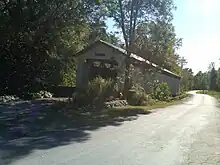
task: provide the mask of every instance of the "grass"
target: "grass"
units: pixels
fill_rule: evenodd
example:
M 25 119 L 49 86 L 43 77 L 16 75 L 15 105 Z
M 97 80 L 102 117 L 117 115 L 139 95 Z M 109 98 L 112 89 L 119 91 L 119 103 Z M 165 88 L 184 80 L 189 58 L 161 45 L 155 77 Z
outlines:
M 192 96 L 189 94 L 185 94 L 183 95 L 182 95 L 179 97 L 174 98 L 170 101 L 169 102 L 161 101 L 156 101 L 153 105 L 143 106 L 127 106 L 128 109 L 135 109 L 139 108 L 137 109 L 147 110 L 151 110 L 160 108 L 164 108 L 170 106 L 180 104 L 186 99 Z
M 159 101 L 152 105 L 144 106 L 128 106 L 128 108 L 132 109 L 133 108 L 137 108 L 145 110 L 146 108 L 146 110 L 150 110 L 160 108 L 164 108 L 169 106 L 174 105 L 181 103 L 181 100 L 175 100 L 177 101 L 165 102 Z
M 206 94 L 214 97 L 220 99 L 220 92 L 214 91 L 205 90 L 201 90 L 196 92 L 198 94 Z
M 195 93 L 199 94 L 208 94 L 208 90 L 200 90 Z

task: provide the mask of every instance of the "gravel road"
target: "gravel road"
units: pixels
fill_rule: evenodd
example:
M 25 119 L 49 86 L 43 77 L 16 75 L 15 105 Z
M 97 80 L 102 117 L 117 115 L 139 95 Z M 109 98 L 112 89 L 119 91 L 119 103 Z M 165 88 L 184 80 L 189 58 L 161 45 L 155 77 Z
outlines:
M 43 149 L 33 149 L 27 153 L 22 154 L 18 157 L 11 158 L 9 153 L 6 154 L 6 150 L 0 147 L 0 156 L 3 155 L 0 164 L 15 165 L 195 165 L 220 165 L 220 112 L 217 101 L 210 96 L 194 93 L 193 98 L 180 105 L 177 105 L 162 109 L 159 109 L 148 115 L 139 115 L 136 120 L 128 121 L 124 121 L 123 124 L 116 126 L 107 126 L 94 130 L 87 130 L 86 133 L 90 136 L 86 140 L 80 141 L 73 141 L 67 144 Z M 15 141 L 16 145 L 19 145 L 19 140 Z

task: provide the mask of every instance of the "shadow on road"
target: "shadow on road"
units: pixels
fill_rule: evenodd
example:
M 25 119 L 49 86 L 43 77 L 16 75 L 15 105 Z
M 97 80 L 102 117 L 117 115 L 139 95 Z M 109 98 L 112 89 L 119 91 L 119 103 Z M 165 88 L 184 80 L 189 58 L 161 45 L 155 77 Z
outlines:
M 140 114 L 144 115 L 151 113 L 148 111 L 144 111 L 141 109 L 134 109 L 112 110 L 97 112 L 83 112 L 75 111 L 72 109 L 64 109 L 59 106 L 54 106 L 54 102 L 50 101 L 43 100 L 39 101 L 23 102 L 12 105 L 0 105 L 0 164 L 9 164 L 16 160 L 29 154 L 36 149 L 47 149 L 75 142 L 83 142 L 89 139 L 91 137 L 87 130 L 95 130 L 110 125 L 115 126 L 119 126 L 125 121 L 129 121 L 136 120 Z

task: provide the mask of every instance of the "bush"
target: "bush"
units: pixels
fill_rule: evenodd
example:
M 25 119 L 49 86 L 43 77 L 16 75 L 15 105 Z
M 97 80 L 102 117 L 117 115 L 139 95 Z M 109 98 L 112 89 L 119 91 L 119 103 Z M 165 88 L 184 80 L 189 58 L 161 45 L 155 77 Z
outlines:
M 104 102 L 111 96 L 115 94 L 114 87 L 113 87 L 114 85 L 113 80 L 109 79 L 105 79 L 101 77 L 97 77 L 90 81 L 88 85 L 87 91 L 81 90 L 83 91 L 78 91 L 74 92 L 73 96 L 73 100 L 74 104 L 77 104 L 74 106 L 80 107 L 85 105 L 92 104 L 98 106 L 104 105 Z
M 87 95 L 90 100 L 94 102 L 102 102 L 102 103 L 110 96 L 114 94 L 113 81 L 112 79 L 103 79 L 103 78 L 99 76 L 100 77 L 97 77 L 91 81 L 90 81 L 88 86 Z
M 130 91 L 129 89 L 128 99 L 128 103 L 131 105 L 138 106 L 143 106 L 152 104 L 152 100 L 153 101 L 151 97 L 149 96 L 151 95 L 146 94 L 144 88 L 139 85 L 136 85 L 132 87 Z
M 153 99 L 155 99 L 161 101 L 168 101 L 171 95 L 171 93 L 167 83 L 165 82 L 161 83 L 158 82 L 154 83 L 153 90 L 152 94 L 151 94 Z

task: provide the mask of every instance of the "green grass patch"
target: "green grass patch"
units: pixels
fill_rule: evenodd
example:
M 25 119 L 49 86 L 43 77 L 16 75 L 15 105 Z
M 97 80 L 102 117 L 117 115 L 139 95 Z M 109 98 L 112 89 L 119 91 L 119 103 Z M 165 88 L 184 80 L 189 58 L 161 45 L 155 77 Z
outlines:
M 198 94 L 206 94 L 214 97 L 220 99 L 220 92 L 215 91 L 202 90 L 195 92 Z
M 195 93 L 199 94 L 208 94 L 208 90 L 200 90 Z
M 165 102 L 159 101 L 161 102 L 156 102 L 155 104 L 147 106 L 129 106 L 127 107 L 131 109 L 134 108 L 139 108 L 145 110 L 150 110 L 160 108 L 164 108 L 168 106 L 175 105 L 181 103 L 180 99 L 179 101 Z
M 191 94 L 185 94 L 172 98 L 169 102 L 161 101 L 156 101 L 154 104 L 146 106 L 127 106 L 127 108 L 132 109 L 136 109 L 136 108 L 144 110 L 151 110 L 160 108 L 164 108 L 169 106 L 176 105 L 183 103 L 184 100 L 191 97 Z

